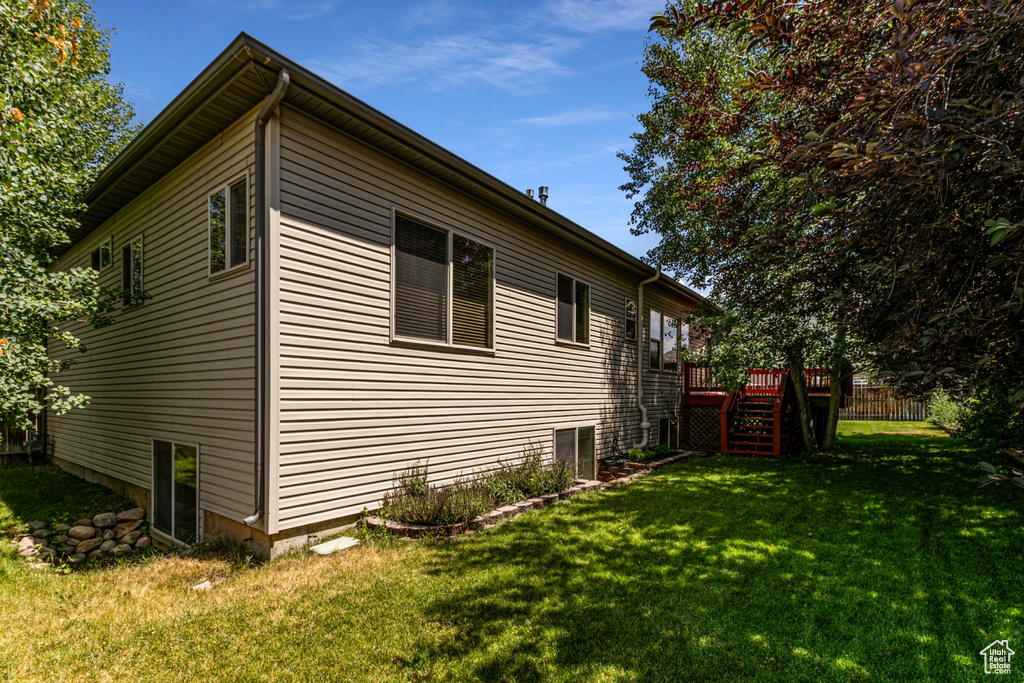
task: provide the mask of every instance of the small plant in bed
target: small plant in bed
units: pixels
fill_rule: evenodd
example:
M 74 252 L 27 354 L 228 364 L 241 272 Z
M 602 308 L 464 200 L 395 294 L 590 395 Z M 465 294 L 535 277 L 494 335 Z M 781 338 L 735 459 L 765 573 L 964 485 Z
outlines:
M 424 467 L 421 478 L 407 478 L 409 470 L 396 479 L 396 487 L 383 497 L 381 515 L 387 519 L 405 524 L 429 526 L 446 526 L 466 522 L 494 508 L 494 501 L 488 490 L 477 482 L 460 479 L 451 484 L 430 487 L 426 482 L 426 471 Z
M 633 448 L 628 451 L 628 461 L 642 463 L 660 459 L 666 457 L 672 450 L 666 445 L 661 444 L 648 448 Z
M 499 504 L 508 504 L 525 499 L 559 492 L 570 488 L 574 481 L 574 473 L 565 463 L 557 461 L 544 462 L 540 448 L 530 447 L 519 462 L 506 463 L 486 475 L 483 480 L 484 485 Z

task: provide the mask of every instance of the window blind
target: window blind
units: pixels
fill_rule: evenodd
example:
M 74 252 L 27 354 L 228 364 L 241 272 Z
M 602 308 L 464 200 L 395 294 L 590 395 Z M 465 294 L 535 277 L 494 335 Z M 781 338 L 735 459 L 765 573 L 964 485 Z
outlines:
M 441 342 L 447 342 L 448 273 L 447 232 L 425 226 L 399 215 L 396 222 L 396 259 L 394 321 L 396 335 Z
M 573 319 L 573 279 L 559 275 L 557 285 L 557 337 L 564 340 L 573 341 L 574 322 Z

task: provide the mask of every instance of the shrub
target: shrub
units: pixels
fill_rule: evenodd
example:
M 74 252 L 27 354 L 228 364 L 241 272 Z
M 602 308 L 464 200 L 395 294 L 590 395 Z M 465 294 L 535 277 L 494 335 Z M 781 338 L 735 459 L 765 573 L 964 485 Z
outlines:
M 672 451 L 667 445 L 659 444 L 650 448 L 641 449 L 637 448 L 630 449 L 628 452 L 629 460 L 633 462 L 645 462 L 659 459 L 668 455 Z
M 962 401 L 952 398 L 948 392 L 943 389 L 937 389 L 932 395 L 929 401 L 929 409 L 936 423 L 954 432 L 958 432 L 961 428 L 962 421 L 971 411 Z
M 385 494 L 382 504 L 382 515 L 394 521 L 409 524 L 432 526 L 448 525 L 466 522 L 486 512 L 494 507 L 495 502 L 488 490 L 477 482 L 465 480 L 458 480 L 453 484 L 435 487 L 428 486 L 422 493 L 411 492 L 404 487 L 404 473 L 396 481 L 397 485 L 395 489 Z M 420 477 L 418 473 L 414 480 L 419 481 Z
M 1018 448 L 1024 446 L 1024 414 L 1018 412 L 1006 393 L 997 389 L 991 388 L 982 391 L 967 403 L 967 408 L 960 418 L 960 435 L 967 439 L 981 442 L 999 448 L 1013 447 Z
M 500 504 L 506 504 L 527 498 L 555 493 L 571 487 L 575 477 L 568 465 L 560 461 L 544 462 L 541 450 L 536 447 L 530 447 L 518 463 L 507 463 L 484 476 L 483 483 Z

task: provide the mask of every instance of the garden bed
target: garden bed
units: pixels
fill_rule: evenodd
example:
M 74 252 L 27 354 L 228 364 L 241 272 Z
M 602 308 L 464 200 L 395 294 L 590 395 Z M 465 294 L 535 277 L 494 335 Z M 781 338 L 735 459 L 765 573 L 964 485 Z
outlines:
M 624 480 L 635 474 L 648 471 L 684 460 L 694 455 L 694 451 L 672 451 L 654 460 L 640 461 L 605 459 L 599 461 L 598 468 L 598 478 L 601 483 L 608 484 L 618 480 Z
M 529 498 L 510 504 L 500 506 L 468 521 L 445 525 L 432 525 L 410 524 L 370 515 L 364 518 L 363 522 L 368 529 L 385 530 L 405 539 L 432 538 L 444 538 L 453 539 L 459 535 L 472 534 L 483 529 L 492 528 L 502 521 L 513 518 L 527 511 L 552 505 L 559 501 L 568 499 L 583 492 L 607 488 L 602 482 L 577 479 L 572 487 L 555 493 Z

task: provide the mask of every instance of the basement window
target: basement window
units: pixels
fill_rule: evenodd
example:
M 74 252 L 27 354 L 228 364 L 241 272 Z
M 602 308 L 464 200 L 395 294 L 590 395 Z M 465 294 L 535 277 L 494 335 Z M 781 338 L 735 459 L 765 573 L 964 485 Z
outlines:
M 248 229 L 248 195 L 246 178 L 243 178 L 218 190 L 209 196 L 208 203 L 209 233 L 209 267 L 211 275 L 248 264 L 249 258 Z
M 151 517 L 153 527 L 180 542 L 188 545 L 196 542 L 198 535 L 198 446 L 167 441 L 153 440 L 152 512 Z
M 396 215 L 395 223 L 393 277 L 393 339 L 440 344 L 454 347 L 489 350 L 494 349 L 494 248 L 451 231 L 435 227 L 402 215 Z
M 580 426 L 554 430 L 554 453 L 556 461 L 565 463 L 576 476 L 590 480 L 596 479 L 596 443 L 594 426 Z
M 586 283 L 565 275 L 557 274 L 557 340 L 584 345 L 589 345 L 590 321 L 590 285 Z
M 94 270 L 101 271 L 110 266 L 112 262 L 112 236 L 104 242 L 96 249 L 91 252 L 91 265 Z

